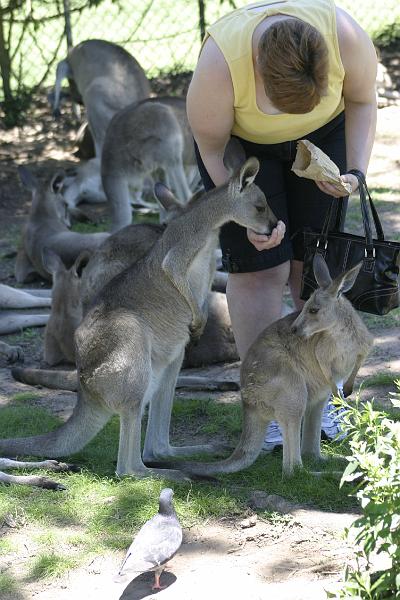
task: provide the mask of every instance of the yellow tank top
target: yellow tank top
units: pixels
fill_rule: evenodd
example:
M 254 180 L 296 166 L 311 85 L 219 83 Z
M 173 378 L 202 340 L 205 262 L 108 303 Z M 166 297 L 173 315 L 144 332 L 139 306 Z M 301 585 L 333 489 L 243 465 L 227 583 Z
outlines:
M 234 122 L 232 133 L 246 140 L 261 144 L 270 144 L 283 142 L 300 138 L 328 123 L 344 109 L 344 103 L 342 93 L 344 74 L 344 69 L 341 61 L 337 36 L 335 6 L 333 0 L 290 0 L 258 2 L 236 10 L 225 16 L 207 29 L 207 35 L 203 43 L 210 34 L 223 54 L 230 70 L 234 92 Z M 327 94 L 311 112 L 303 114 L 280 113 L 272 115 L 262 112 L 257 106 L 255 81 L 252 52 L 252 38 L 254 30 L 264 18 L 278 14 L 282 14 L 299 18 L 313 26 L 323 35 L 329 49 L 329 69 Z

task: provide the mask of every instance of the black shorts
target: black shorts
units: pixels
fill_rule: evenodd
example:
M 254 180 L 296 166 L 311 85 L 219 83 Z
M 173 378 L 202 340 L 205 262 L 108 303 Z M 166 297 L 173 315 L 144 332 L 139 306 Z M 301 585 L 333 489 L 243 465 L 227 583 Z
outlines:
M 302 261 L 304 256 L 303 230 L 308 229 L 320 230 L 331 202 L 336 206 L 330 228 L 334 227 L 343 230 L 348 198 L 336 199 L 320 191 L 314 181 L 299 177 L 290 170 L 295 157 L 297 140 L 275 144 L 261 145 L 238 138 L 247 157 L 256 156 L 261 164 L 255 181 L 265 194 L 268 202 L 276 217 L 286 224 L 286 233 L 280 245 L 272 249 L 259 251 L 248 241 L 246 229 L 232 222 L 228 223 L 221 228 L 220 237 L 224 269 L 229 272 L 251 272 L 271 268 L 292 259 Z M 330 122 L 317 130 L 304 136 L 327 154 L 339 168 L 341 173 L 346 171 L 345 124 L 344 111 Z M 196 147 L 197 161 L 204 186 L 207 191 L 215 187 L 206 170 Z

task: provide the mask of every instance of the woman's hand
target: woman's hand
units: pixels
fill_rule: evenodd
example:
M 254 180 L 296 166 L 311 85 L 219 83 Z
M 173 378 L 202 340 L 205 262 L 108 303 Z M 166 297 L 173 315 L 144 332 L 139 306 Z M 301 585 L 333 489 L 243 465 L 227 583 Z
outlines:
M 319 181 L 315 181 L 316 184 L 321 191 L 329 195 L 334 197 L 339 198 L 343 197 L 344 195 L 343 191 L 339 191 L 334 185 L 328 182 Z M 351 193 L 357 189 L 358 185 L 358 180 L 356 176 L 352 174 L 347 174 L 339 176 L 343 183 L 350 184 L 352 189 Z
M 249 240 L 255 247 L 259 251 L 263 250 L 270 249 L 280 244 L 284 236 L 286 229 L 285 225 L 282 221 L 278 221 L 277 225 L 272 231 L 270 235 L 257 234 L 254 230 L 247 228 L 247 236 Z

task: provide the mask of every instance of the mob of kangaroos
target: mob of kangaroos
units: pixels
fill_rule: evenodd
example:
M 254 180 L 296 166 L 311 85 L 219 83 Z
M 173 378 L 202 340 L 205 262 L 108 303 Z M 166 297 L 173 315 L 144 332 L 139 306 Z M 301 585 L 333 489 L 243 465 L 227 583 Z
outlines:
M 351 395 L 356 374 L 371 348 L 372 337 L 354 308 L 343 294 L 352 287 L 361 267 L 361 263 L 332 280 L 327 266 L 321 254 L 316 254 L 314 261 L 314 274 L 319 287 L 311 296 L 300 312 L 292 313 L 267 327 L 251 346 L 241 365 L 241 390 L 243 417 L 243 429 L 237 446 L 230 457 L 221 461 L 210 463 L 181 462 L 173 465 L 190 475 L 210 476 L 215 474 L 236 472 L 251 465 L 261 452 L 268 423 L 274 419 L 279 422 L 283 436 L 283 475 L 291 475 L 296 467 L 302 467 L 302 455 L 309 455 L 316 459 L 321 459 L 320 444 L 322 411 L 330 392 L 338 396 L 337 382 L 344 380 L 344 396 Z
M 141 422 L 143 405 L 149 402 L 149 414 L 143 455 L 146 460 L 210 450 L 210 446 L 172 447 L 168 438 L 175 385 L 190 334 L 199 336 L 207 319 L 207 298 L 215 269 L 215 253 L 220 226 L 231 220 L 263 234 L 270 234 L 277 221 L 270 209 L 263 193 L 254 182 L 259 166 L 257 159 L 251 157 L 227 183 L 204 195 L 179 217 L 168 224 L 163 234 L 144 258 L 124 271 L 103 288 L 75 334 L 77 364 L 79 376 L 78 402 L 70 419 L 58 429 L 47 434 L 28 438 L 0 440 L 0 452 L 10 455 L 29 453 L 57 457 L 76 452 L 87 444 L 115 413 L 120 414 L 120 437 L 116 473 L 143 477 L 156 474 L 180 480 L 184 477 L 180 471 L 146 468 L 141 455 Z M 169 193 L 161 184 L 157 189 L 158 197 Z

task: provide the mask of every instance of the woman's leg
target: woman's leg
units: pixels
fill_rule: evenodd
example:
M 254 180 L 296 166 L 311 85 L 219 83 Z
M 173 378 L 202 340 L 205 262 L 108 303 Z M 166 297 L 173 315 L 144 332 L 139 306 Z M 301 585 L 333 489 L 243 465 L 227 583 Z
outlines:
M 282 301 L 284 289 L 289 277 L 290 263 L 287 261 L 282 264 L 265 270 L 247 273 L 230 273 L 228 277 L 227 289 L 226 291 L 229 311 L 234 335 L 238 352 L 241 359 L 245 356 L 247 350 L 264 328 L 280 318 L 282 310 Z

